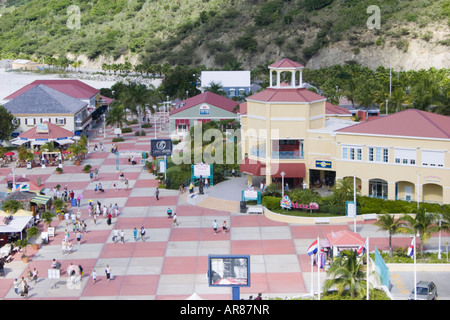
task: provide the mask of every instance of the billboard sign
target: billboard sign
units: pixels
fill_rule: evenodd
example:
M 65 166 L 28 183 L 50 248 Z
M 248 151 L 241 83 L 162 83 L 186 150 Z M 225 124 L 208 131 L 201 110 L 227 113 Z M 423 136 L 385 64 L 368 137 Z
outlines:
M 170 139 L 152 139 L 151 142 L 151 156 L 155 157 L 164 156 L 170 156 L 172 153 L 172 140 Z
M 226 255 L 216 256 L 210 255 L 208 258 L 208 276 L 209 286 L 214 287 L 250 287 L 250 255 Z

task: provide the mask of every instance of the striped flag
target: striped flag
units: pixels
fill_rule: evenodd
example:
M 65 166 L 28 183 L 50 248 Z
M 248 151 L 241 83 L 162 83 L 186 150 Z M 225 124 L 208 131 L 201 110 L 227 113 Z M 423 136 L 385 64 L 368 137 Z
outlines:
M 367 238 L 366 241 L 362 246 L 361 246 L 357 249 L 357 253 L 359 256 L 363 254 L 364 254 L 367 249 L 366 246 L 367 242 Z
M 307 251 L 307 254 L 310 256 L 316 253 L 317 253 L 318 249 L 318 242 L 316 239 L 310 246 Z
M 323 249 L 322 248 L 319 254 L 317 254 L 317 267 L 320 268 L 324 268 L 326 260 L 326 256 Z
M 415 243 L 414 243 L 415 238 L 413 238 L 409 247 L 408 246 L 408 250 L 407 255 L 411 257 L 412 259 L 414 255 L 415 246 Z

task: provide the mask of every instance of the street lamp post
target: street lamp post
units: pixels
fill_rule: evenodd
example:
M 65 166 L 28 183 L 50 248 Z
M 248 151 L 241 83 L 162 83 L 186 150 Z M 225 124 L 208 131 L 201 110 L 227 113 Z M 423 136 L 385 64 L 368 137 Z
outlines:
M 282 198 L 284 198 L 284 180 L 285 172 L 283 171 L 281 172 L 282 182 Z

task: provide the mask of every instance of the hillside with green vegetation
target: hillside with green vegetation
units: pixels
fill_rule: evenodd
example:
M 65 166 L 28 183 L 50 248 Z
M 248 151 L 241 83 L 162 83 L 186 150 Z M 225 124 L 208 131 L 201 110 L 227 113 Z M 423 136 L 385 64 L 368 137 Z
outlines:
M 440 67 L 450 44 L 449 26 L 450 4 L 444 0 L 382 0 L 375 3 L 380 9 L 380 28 L 370 30 L 367 26 L 367 21 L 371 15 L 366 9 L 375 2 L 368 0 L 174 0 L 44 0 L 37 1 L 20 0 L 7 0 L 0 10 L 0 58 L 23 56 L 37 58 L 69 55 L 84 58 L 84 65 L 92 64 L 100 67 L 103 62 L 111 63 L 117 60 L 129 61 L 133 64 L 144 63 L 179 65 L 203 65 L 209 68 L 233 69 L 254 68 L 286 56 L 307 65 L 312 63 L 317 67 L 354 60 L 364 65 L 386 65 L 387 60 L 373 61 L 380 58 L 369 56 L 374 50 L 393 51 L 399 63 L 410 60 L 400 56 L 405 55 L 420 62 L 421 56 L 426 55 L 424 62 L 436 59 L 431 66 Z M 79 8 L 79 26 L 73 28 L 76 11 L 67 10 L 72 4 Z M 345 50 L 345 56 L 332 53 L 336 50 Z

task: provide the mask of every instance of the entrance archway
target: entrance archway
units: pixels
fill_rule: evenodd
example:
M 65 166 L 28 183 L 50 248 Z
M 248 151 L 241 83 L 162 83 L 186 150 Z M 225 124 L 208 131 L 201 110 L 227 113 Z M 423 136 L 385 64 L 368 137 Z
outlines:
M 423 193 L 422 201 L 425 202 L 438 203 L 442 203 L 443 201 L 443 187 L 440 185 L 432 183 L 428 183 L 430 184 L 424 184 L 423 186 L 422 195 Z
M 380 179 L 372 179 L 370 180 L 369 181 L 369 197 L 388 199 L 388 185 L 387 181 Z
M 416 186 L 414 183 L 407 181 L 397 181 L 395 185 L 395 199 L 398 200 L 402 200 L 411 201 L 415 200 L 416 196 Z

